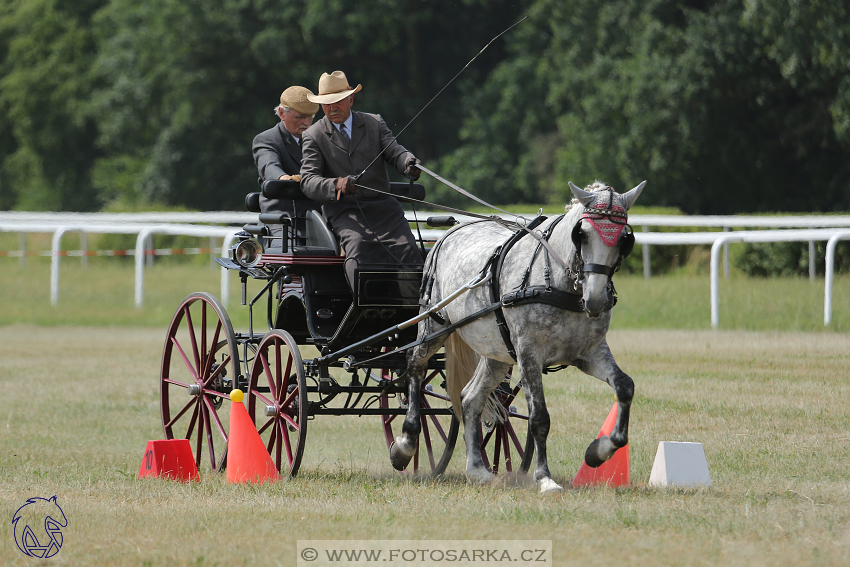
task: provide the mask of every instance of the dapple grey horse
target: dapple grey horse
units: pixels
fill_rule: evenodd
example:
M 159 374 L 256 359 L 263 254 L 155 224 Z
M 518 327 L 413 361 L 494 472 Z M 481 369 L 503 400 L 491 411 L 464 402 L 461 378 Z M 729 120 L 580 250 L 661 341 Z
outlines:
M 613 287 L 609 279 L 635 241 L 627 224 L 627 213 L 643 189 L 645 181 L 627 193 L 619 194 L 598 181 L 583 190 L 569 183 L 575 197 L 561 220 L 549 218 L 533 230 L 548 237 L 548 246 L 540 253 L 539 239 L 526 234 L 503 257 L 498 284 L 502 294 L 528 286 L 572 292 L 581 313 L 544 303 L 525 303 L 501 309 L 515 352 L 515 361 L 497 325 L 497 315 L 491 311 L 454 331 L 480 357 L 473 375 L 461 392 L 467 476 L 472 482 L 486 482 L 493 478 L 481 458 L 481 442 L 477 427 L 489 397 L 515 363 L 518 367 L 529 412 L 529 426 L 536 454 L 534 478 L 542 492 L 562 489 L 551 477 L 547 460 L 546 442 L 551 420 L 546 408 L 542 380 L 543 370 L 556 365 L 572 365 L 612 386 L 618 401 L 618 416 L 612 433 L 590 443 L 585 455 L 586 464 L 597 468 L 628 442 L 629 411 L 634 389 L 633 380 L 618 367 L 606 341 L 611 315 Z M 426 261 L 425 277 L 434 283 L 429 291 L 423 283 L 424 311 L 485 271 L 495 249 L 504 245 L 514 232 L 500 222 L 478 221 L 454 227 L 433 247 Z M 390 451 L 394 468 L 403 469 L 415 452 L 421 427 L 418 393 L 428 359 L 447 341 L 443 335 L 408 351 L 409 408 L 401 432 Z M 486 285 L 473 289 L 446 306 L 437 318 L 428 318 L 419 323 L 418 334 L 420 340 L 495 303 Z

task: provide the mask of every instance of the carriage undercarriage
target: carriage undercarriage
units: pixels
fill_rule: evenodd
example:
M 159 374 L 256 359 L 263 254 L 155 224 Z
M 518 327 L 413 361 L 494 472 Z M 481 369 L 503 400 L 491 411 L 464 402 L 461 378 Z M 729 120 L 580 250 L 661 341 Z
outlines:
M 221 471 L 227 466 L 230 392 L 237 388 L 246 393 L 246 407 L 278 471 L 284 478 L 297 475 L 306 446 L 307 423 L 321 416 L 357 416 L 377 419 L 388 450 L 401 428 L 408 401 L 405 352 L 394 350 L 416 338 L 416 325 L 399 330 L 398 325 L 419 314 L 419 273 L 387 267 L 371 267 L 360 270 L 353 295 L 342 274 L 342 258 L 312 203 L 306 200 L 295 182 L 268 182 L 263 191 L 290 198 L 292 211 L 272 218 L 261 214 L 262 223 L 280 223 L 285 235 L 277 247 L 261 224 L 247 227 L 230 260 L 219 261 L 226 268 L 239 271 L 243 285 L 243 305 L 249 306 L 249 331 L 236 333 L 224 308 L 214 296 L 201 292 L 191 294 L 179 304 L 168 330 L 163 353 L 160 382 L 161 416 L 166 439 L 189 438 L 198 470 Z M 408 472 L 439 475 L 446 471 L 457 441 L 459 425 L 446 390 L 446 356 L 441 353 L 431 358 L 418 396 L 422 417 L 422 437 Z M 508 377 L 495 393 L 503 410 L 503 422 L 479 424 L 483 460 L 493 473 L 528 470 L 532 449 L 521 385 Z M 253 308 L 265 298 L 267 332 L 254 332 Z M 246 283 L 248 278 L 266 283 L 253 300 L 247 302 Z M 397 185 L 393 191 L 422 191 L 421 186 Z M 255 197 L 248 196 L 248 209 L 258 213 Z M 317 356 L 305 357 L 301 350 L 316 349 Z

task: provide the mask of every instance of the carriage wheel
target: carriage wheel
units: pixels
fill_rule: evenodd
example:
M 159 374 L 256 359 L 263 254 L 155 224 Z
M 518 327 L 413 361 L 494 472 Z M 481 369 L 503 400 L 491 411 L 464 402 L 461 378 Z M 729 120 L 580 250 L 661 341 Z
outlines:
M 522 391 L 521 382 L 512 386 L 508 376 L 505 381 L 501 383 L 494 393 L 504 411 L 504 422 L 493 424 L 479 424 L 479 434 L 482 440 L 481 452 L 485 465 L 494 474 L 501 472 L 513 472 L 515 466 L 519 465 L 519 472 L 524 475 L 529 469 L 534 449 L 533 440 L 528 425 L 528 412 L 524 397 L 519 395 Z
M 162 422 L 166 439 L 189 439 L 197 467 L 217 472 L 225 467 L 229 426 L 229 403 L 222 403 L 232 389 L 232 382 L 240 367 L 235 335 L 227 313 L 217 299 L 210 294 L 197 292 L 186 297 L 179 306 L 168 329 L 162 357 L 160 386 Z
M 454 415 L 422 415 L 421 417 L 421 429 L 418 446 L 413 458 L 413 473 L 418 474 L 421 467 L 433 476 L 444 474 L 450 460 L 458 437 L 459 421 Z M 444 390 L 444 373 L 439 370 L 434 370 L 422 381 L 420 393 L 420 409 L 449 407 L 451 402 L 448 395 Z M 395 439 L 393 424 L 397 421 L 399 430 L 404 419 L 403 415 L 380 415 L 388 449 L 390 448 Z M 389 369 L 381 369 L 377 372 L 367 369 L 367 375 L 371 374 L 372 378 L 390 380 Z M 380 398 L 380 407 L 386 409 L 391 407 L 389 396 L 383 393 Z M 420 449 L 425 446 L 424 454 Z M 422 460 L 426 461 L 423 466 Z
M 259 344 L 249 380 L 248 397 L 248 414 L 257 426 L 258 431 L 278 470 L 283 477 L 294 477 L 299 469 L 303 453 L 306 435 L 307 412 L 300 409 L 308 408 L 306 378 L 298 345 L 291 335 L 284 331 L 275 328 Z

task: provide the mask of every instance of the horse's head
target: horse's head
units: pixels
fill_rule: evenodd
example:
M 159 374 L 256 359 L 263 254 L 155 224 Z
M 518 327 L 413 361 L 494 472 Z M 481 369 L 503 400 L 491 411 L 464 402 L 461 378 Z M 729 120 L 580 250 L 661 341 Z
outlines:
M 643 189 L 647 181 L 643 182 L 625 194 L 618 194 L 611 188 L 597 181 L 583 190 L 569 182 L 570 187 L 574 196 L 584 208 L 571 233 L 572 241 L 576 250 L 574 268 L 576 272 L 575 276 L 583 289 L 582 295 L 585 312 L 590 317 L 600 316 L 609 300 L 609 282 L 622 261 L 631 251 L 634 245 L 634 238 L 631 228 L 627 223 L 628 217 L 627 213 Z

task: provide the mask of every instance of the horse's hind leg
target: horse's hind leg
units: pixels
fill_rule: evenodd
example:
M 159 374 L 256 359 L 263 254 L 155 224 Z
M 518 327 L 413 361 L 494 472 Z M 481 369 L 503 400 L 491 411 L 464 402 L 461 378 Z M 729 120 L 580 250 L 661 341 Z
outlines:
M 483 483 L 493 479 L 493 475 L 487 468 L 482 457 L 482 442 L 479 432 L 479 426 L 486 403 L 491 395 L 510 369 L 510 365 L 481 357 L 472 378 L 464 388 L 462 392 L 462 408 L 464 428 L 464 438 L 467 456 L 466 475 L 471 481 Z
M 582 371 L 607 383 L 613 388 L 617 399 L 618 410 L 616 422 L 610 435 L 601 437 L 593 441 L 588 447 L 585 454 L 585 463 L 592 468 L 597 468 L 612 457 L 616 450 L 628 444 L 628 431 L 630 407 L 634 393 L 634 381 L 618 367 L 607 344 L 604 340 L 590 356 L 574 361 L 574 365 Z
M 421 384 L 429 360 L 443 345 L 445 338 L 431 341 L 427 344 L 409 351 L 407 359 L 408 364 L 406 375 L 408 383 L 408 410 L 403 423 L 401 433 L 390 447 L 390 458 L 392 466 L 400 471 L 405 469 L 416 452 L 419 434 L 421 430 L 420 397 Z

